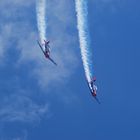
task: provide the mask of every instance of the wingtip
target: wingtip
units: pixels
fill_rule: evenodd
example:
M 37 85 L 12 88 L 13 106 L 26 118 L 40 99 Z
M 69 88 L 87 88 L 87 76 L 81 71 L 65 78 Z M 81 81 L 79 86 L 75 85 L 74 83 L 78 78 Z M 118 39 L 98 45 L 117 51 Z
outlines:
M 95 100 L 99 103 L 97 104 L 101 104 L 101 103 L 96 96 L 95 98 L 94 96 Z

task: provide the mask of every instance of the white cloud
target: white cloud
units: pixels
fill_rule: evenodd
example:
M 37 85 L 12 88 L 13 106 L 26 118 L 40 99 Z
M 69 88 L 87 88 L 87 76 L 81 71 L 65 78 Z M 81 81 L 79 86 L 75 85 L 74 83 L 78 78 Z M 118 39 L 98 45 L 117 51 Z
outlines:
M 52 51 L 52 58 L 58 63 L 58 67 L 55 66 L 45 59 L 41 51 L 36 42 L 37 37 L 37 33 L 32 26 L 32 24 L 37 24 L 30 21 L 30 17 L 27 21 L 21 20 L 22 21 L 14 20 L 6 21 L 2 18 L 3 19 L 0 25 L 1 32 L 0 39 L 1 48 L 0 53 L 4 58 L 0 60 L 8 59 L 12 59 L 4 57 L 9 48 L 15 48 L 20 50 L 19 60 L 17 60 L 17 67 L 21 67 L 23 63 L 25 64 L 30 62 L 34 62 L 35 64 L 34 68 L 31 71 L 31 75 L 36 78 L 43 89 L 48 90 L 49 86 L 47 85 L 52 85 L 52 87 L 59 87 L 60 83 L 66 83 L 71 75 L 74 71 L 78 64 L 78 60 L 74 51 L 75 47 L 79 47 L 74 45 L 75 41 L 75 37 L 67 32 L 71 26 L 72 21 L 68 20 L 68 15 L 73 21 L 71 13 L 69 8 L 69 12 L 65 12 L 65 16 L 59 16 L 59 14 L 62 15 L 65 10 L 66 3 L 63 1 L 60 5 L 55 8 L 53 8 L 57 14 L 54 16 L 49 14 L 50 19 L 53 16 L 53 17 L 49 22 L 51 30 L 48 35 L 50 39 L 51 43 Z M 40 105 L 36 103 L 36 102 L 26 95 L 21 94 L 17 93 L 14 93 L 9 96 L 5 97 L 5 99 L 2 99 L 2 103 L 0 106 L 0 120 L 4 122 L 7 121 L 11 122 L 15 121 L 26 122 L 30 122 L 39 121 L 43 116 L 48 115 L 48 104 Z M 54 7 L 53 2 L 49 1 Z M 64 11 L 60 9 L 64 7 Z M 1 8 L 2 11 L 6 9 Z M 50 8 L 47 10 L 51 10 L 51 6 Z M 13 3 L 13 8 L 15 5 Z M 11 5 L 12 8 L 12 2 Z M 21 14 L 24 15 L 24 13 Z M 16 17 L 16 12 L 15 15 Z M 4 1 L 3 2 L 4 5 Z
M 7 25 L 3 25 L 3 27 L 1 27 L 0 41 L 0 47 L 1 45 L 0 50 L 0 57 L 3 57 L 4 53 L 6 50 L 9 44 L 9 42 L 7 41 L 9 38 L 12 32 L 11 33 L 12 29 L 12 26 L 9 24 L 5 24 Z
M 21 50 L 22 53 L 21 57 L 20 62 L 27 61 L 25 62 L 31 61 L 35 61 L 36 63 L 36 67 L 32 70 L 32 74 L 36 77 L 38 77 L 39 83 L 46 91 L 46 87 L 51 87 L 48 85 L 52 85 L 57 86 L 61 83 L 65 83 L 69 78 L 71 75 L 75 70 L 79 63 L 77 57 L 75 53 L 75 47 L 79 47 L 78 46 L 74 46 L 76 38 L 74 35 L 69 33 L 71 29 L 68 28 L 73 28 L 74 23 L 73 23 L 75 20 L 71 11 L 71 7 L 66 7 L 67 3 L 63 0 L 58 2 L 59 1 L 53 0 L 55 1 L 48 1 L 47 6 L 47 10 L 46 12 L 48 16 L 46 17 L 47 19 L 46 21 L 48 25 L 47 34 L 48 39 L 50 39 L 50 45 L 52 50 L 51 57 L 56 61 L 58 65 L 57 67 L 52 64 L 52 63 L 45 59 L 40 49 L 36 43 L 36 36 L 37 36 L 35 32 L 31 33 L 26 33 L 26 35 L 25 40 L 23 40 L 19 39 L 19 46 Z
M 47 116 L 49 113 L 49 106 L 48 104 L 40 105 L 38 104 L 30 98 L 26 96 L 22 95 L 19 93 L 18 94 L 20 95 L 15 94 L 4 98 L 0 107 L 0 120 L 3 122 L 15 122 L 13 121 L 22 122 L 26 122 L 30 123 L 36 121 L 34 122 L 40 121 L 42 117 Z
M 36 77 L 38 80 L 41 87 L 45 87 L 52 84 L 53 82 L 53 85 L 57 85 L 62 82 L 63 83 L 68 80 L 71 75 L 75 70 L 79 63 L 77 57 L 75 53 L 75 47 L 79 47 L 78 46 L 74 46 L 76 37 L 72 34 L 68 33 L 71 29 L 68 28 L 73 28 L 73 22 L 76 20 L 73 18 L 73 14 L 71 11 L 71 6 L 67 6 L 67 2 L 64 0 L 59 1 L 59 2 L 55 0 L 51 1 L 52 0 L 48 0 L 47 7 L 47 12 L 45 12 L 49 15 L 45 18 L 48 18 L 47 22 L 48 26 L 47 35 L 48 39 L 50 39 L 51 43 L 50 43 L 52 50 L 51 56 L 58 64 L 57 68 L 47 60 L 44 57 L 36 42 L 37 38 L 37 30 L 33 29 L 32 24 L 37 25 L 37 23 L 32 23 L 32 20 L 28 16 L 25 21 L 21 19 L 20 21 L 16 20 L 12 20 L 12 18 L 10 17 L 11 20 L 8 22 L 3 21 L 0 27 L 2 29 L 2 33 L 0 37 L 0 42 L 2 46 L 0 52 L 1 56 L 8 50 L 8 46 L 11 40 L 17 40 L 17 44 L 16 44 L 9 47 L 16 47 L 17 48 L 22 52 L 18 61 L 19 63 L 17 64 L 27 63 L 32 61 L 35 62 L 36 66 L 32 70 L 31 68 L 32 74 L 32 75 Z M 17 8 L 23 9 L 26 7 L 31 8 L 32 4 L 35 4 L 35 1 L 32 1 L 26 4 L 25 5 L 23 0 L 18 1 L 16 0 L 12 3 L 12 1 L 5 2 L 2 0 L 1 3 L 3 7 L 1 5 L 1 11 L 5 11 L 5 7 L 5 5 L 10 4 L 10 8 L 6 10 L 6 12 L 11 13 L 11 9 L 16 9 L 20 10 Z M 22 11 L 22 13 L 15 11 L 14 12 L 14 17 L 20 13 L 23 17 L 27 14 L 26 11 Z M 71 4 L 69 0 L 69 5 Z M 33 13 L 31 14 L 35 14 L 37 13 Z M 23 7 L 20 6 L 23 5 Z M 6 16 L 9 17 L 9 15 Z
M 52 1 L 48 1 L 48 12 L 49 10 L 48 21 L 49 28 L 47 31 L 47 35 L 51 42 L 52 53 L 51 56 L 58 64 L 58 67 L 55 66 L 45 59 L 41 51 L 37 45 L 36 41 L 37 37 L 37 32 L 34 27 L 38 23 L 33 23 L 31 17 L 27 17 L 25 21 L 23 17 L 19 21 L 16 17 L 20 17 L 24 16 L 28 14 L 24 8 L 31 8 L 35 1 L 30 1 L 32 2 L 27 3 L 23 0 L 20 1 L 16 0 L 12 2 L 12 0 L 8 1 L 0 0 L 1 15 L 2 15 L 1 19 L 0 28 L 1 32 L 0 37 L 0 53 L 1 61 L 8 59 L 13 60 L 10 58 L 6 58 L 4 54 L 8 53 L 9 48 L 15 48 L 20 50 L 19 60 L 17 60 L 17 67 L 21 67 L 23 63 L 25 64 L 33 61 L 35 65 L 33 69 L 31 69 L 31 76 L 36 77 L 40 86 L 46 91 L 50 88 L 58 87 L 62 84 L 59 83 L 66 83 L 69 79 L 69 78 L 75 71 L 79 63 L 75 51 L 75 43 L 77 36 L 75 38 L 74 33 L 71 32 L 71 28 L 73 29 L 75 25 L 74 24 L 75 20 L 73 16 L 73 12 L 71 10 L 71 5 L 67 6 L 67 2 L 65 0 L 61 0 L 59 3 L 57 0 Z M 2 104 L 0 106 L 0 121 L 8 121 L 12 122 L 14 121 L 29 122 L 33 122 L 39 120 L 44 116 L 48 115 L 48 104 L 40 105 L 38 104 L 32 99 L 26 95 L 23 95 L 18 93 L 14 93 L 2 100 Z M 17 11 L 22 10 L 22 13 Z M 9 4 L 11 7 L 7 8 Z
M 1 0 L 0 2 L 0 6 L 1 12 L 0 11 L 1 21 L 2 23 L 4 18 L 5 22 L 10 23 L 8 22 L 21 22 L 19 21 L 18 20 L 19 16 L 24 16 L 28 11 L 26 10 L 31 10 L 31 6 L 32 8 L 35 4 L 35 0 L 31 0 L 28 2 L 24 0 Z M 28 18 L 30 17 L 25 17 Z M 17 17 L 17 21 L 16 20 Z M 24 18 L 23 20 L 25 20 Z M 6 19 L 8 20 L 5 20 Z
M 0 29 L 0 64 L 6 60 L 12 61 L 12 58 L 7 58 L 6 55 L 11 48 L 16 49 L 20 52 L 19 56 L 19 60 L 14 63 L 18 67 L 22 67 L 23 63 L 25 66 L 31 62 L 35 63 L 34 64 L 34 68 L 30 69 L 31 73 L 30 75 L 34 77 L 38 80 L 39 85 L 43 88 L 46 93 L 49 88 L 60 87 L 62 82 L 64 85 L 69 79 L 69 78 L 75 71 L 78 66 L 79 62 L 76 55 L 75 50 L 78 46 L 75 46 L 75 43 L 77 36 L 74 36 L 75 34 L 71 32 L 71 28 L 75 28 L 74 33 L 76 29 L 75 20 L 73 16 L 73 11 L 71 11 L 71 1 L 69 1 L 69 7 L 67 1 L 63 0 L 59 1 L 55 0 L 48 0 L 47 10 L 48 18 L 48 25 L 47 36 L 51 43 L 51 47 L 52 51 L 51 56 L 58 64 L 57 68 L 52 63 L 45 59 L 41 51 L 36 42 L 38 34 L 36 27 L 37 23 L 31 19 L 33 17 L 28 16 L 28 12 L 31 8 L 31 12 L 33 12 L 32 9 L 35 4 L 35 0 L 26 1 L 24 0 L 10 0 L 6 1 L 4 0 L 0 0 L 0 7 L 1 11 L 0 14 L 1 18 Z M 48 103 L 39 103 L 34 100 L 34 95 L 28 91 L 24 91 L 28 94 L 23 94 L 18 90 L 25 90 L 20 88 L 20 83 L 18 80 L 18 85 L 14 85 L 17 91 L 10 94 L 4 93 L 6 97 L 1 98 L 0 109 L 0 123 L 9 123 L 13 122 L 34 123 L 39 122 L 42 118 L 50 116 L 50 108 Z M 27 136 L 18 136 L 13 138 L 12 140 L 25 140 Z M 21 79 L 19 74 L 16 79 L 20 80 Z M 29 13 L 34 16 L 37 13 Z

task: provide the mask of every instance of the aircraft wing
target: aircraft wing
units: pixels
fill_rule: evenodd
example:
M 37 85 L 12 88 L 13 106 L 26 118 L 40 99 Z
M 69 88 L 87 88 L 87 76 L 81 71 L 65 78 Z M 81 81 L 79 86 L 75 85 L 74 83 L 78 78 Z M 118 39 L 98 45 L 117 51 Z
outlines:
M 95 99 L 98 103 L 98 104 L 102 104 L 101 103 L 97 97 L 94 97 Z
M 57 64 L 52 58 L 48 57 L 48 58 L 53 64 L 57 65 Z
M 45 54 L 45 53 L 40 43 L 39 42 L 38 40 L 37 42 L 38 44 L 44 54 Z

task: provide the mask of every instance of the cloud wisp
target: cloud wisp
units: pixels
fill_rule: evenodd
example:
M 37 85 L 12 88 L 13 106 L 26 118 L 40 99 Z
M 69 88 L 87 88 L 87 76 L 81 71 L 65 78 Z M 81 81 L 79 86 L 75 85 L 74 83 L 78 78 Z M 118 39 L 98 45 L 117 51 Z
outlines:
M 22 95 L 19 96 L 16 94 L 8 96 L 4 100 L 3 98 L 2 104 L 0 108 L 0 121 L 5 122 L 25 122 L 30 123 L 35 121 L 40 121 L 42 117 L 47 115 L 49 111 L 49 106 L 48 104 L 42 105 L 37 104 L 37 103 L 30 98 L 26 96 Z

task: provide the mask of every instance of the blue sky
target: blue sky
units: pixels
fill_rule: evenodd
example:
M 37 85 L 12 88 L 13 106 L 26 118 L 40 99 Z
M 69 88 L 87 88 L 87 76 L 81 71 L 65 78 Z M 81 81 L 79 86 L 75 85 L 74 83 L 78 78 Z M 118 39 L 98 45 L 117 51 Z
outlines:
M 112 140 L 125 140 L 140 139 L 139 129 L 140 131 L 140 102 L 139 85 L 140 81 L 139 74 L 140 68 L 139 63 L 140 41 L 139 43 L 140 23 L 139 15 L 140 11 L 139 7 L 140 3 L 136 0 L 89 0 L 89 26 L 91 37 L 91 43 L 93 50 L 94 68 L 97 79 L 98 91 L 99 97 L 101 101 L 101 105 L 97 104 L 95 100 L 91 97 L 85 78 L 83 67 L 80 54 L 74 1 L 66 0 L 48 0 L 47 5 L 47 35 L 51 42 L 52 52 L 52 57 L 58 62 L 58 67 L 53 66 L 50 62 L 45 60 L 40 51 L 36 43 L 38 37 L 35 6 L 35 1 L 26 2 L 23 0 L 1 0 L 0 3 L 0 47 L 0 96 L 1 100 L 0 105 L 0 140 L 47 140 L 45 139 L 56 140 L 60 139 L 75 140 L 101 140 L 105 139 Z

